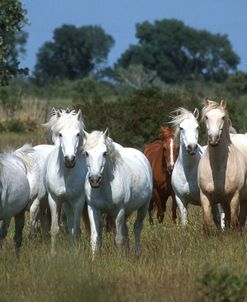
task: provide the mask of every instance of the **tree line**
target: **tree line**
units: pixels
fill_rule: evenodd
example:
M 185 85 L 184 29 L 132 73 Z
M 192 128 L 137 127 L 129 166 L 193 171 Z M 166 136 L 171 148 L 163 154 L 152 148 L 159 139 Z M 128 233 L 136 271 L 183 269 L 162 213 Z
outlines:
M 205 30 L 198 30 L 186 25 L 181 21 L 174 19 L 164 19 L 151 22 L 146 21 L 136 24 L 136 37 L 138 41 L 135 45 L 131 45 L 122 54 L 113 67 L 107 66 L 107 57 L 115 42 L 113 37 L 105 32 L 101 26 L 92 25 L 77 27 L 73 25 L 64 25 L 54 30 L 52 40 L 45 42 L 38 51 L 37 60 L 32 77 L 35 83 L 42 86 L 48 83 L 69 80 L 76 80 L 91 76 L 100 79 L 107 79 L 112 82 L 121 80 L 126 82 L 134 87 L 149 84 L 158 79 L 171 84 L 199 80 L 222 82 L 237 71 L 237 67 L 240 62 L 239 56 L 233 51 L 231 43 L 227 35 L 215 34 Z M 9 79 L 21 73 L 27 73 L 27 69 L 19 67 L 20 63 L 18 60 L 19 54 L 24 52 L 24 47 L 27 37 L 22 28 L 27 23 L 26 12 L 19 0 L 2 0 L 0 4 L 0 26 L 1 30 L 0 43 L 0 76 L 1 84 L 6 84 Z M 241 73 L 236 76 L 241 77 L 246 76 Z

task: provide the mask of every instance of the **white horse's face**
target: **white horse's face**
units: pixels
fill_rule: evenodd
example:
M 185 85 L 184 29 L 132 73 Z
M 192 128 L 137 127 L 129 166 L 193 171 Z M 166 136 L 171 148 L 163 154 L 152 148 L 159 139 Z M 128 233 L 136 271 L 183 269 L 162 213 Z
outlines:
M 75 127 L 71 127 L 69 128 L 65 128 L 60 131 L 57 135 L 57 139 L 56 143 L 59 144 L 60 147 L 62 151 L 64 158 L 64 163 L 67 168 L 72 168 L 75 166 L 76 160 L 76 156 L 78 149 L 79 144 L 80 146 L 80 141 L 82 138 L 81 134 L 79 129 Z
M 199 126 L 196 120 L 192 119 L 184 119 L 180 124 L 180 140 L 190 155 L 195 155 L 196 151 L 196 150 L 198 147 L 198 128 Z
M 86 157 L 86 161 L 88 169 L 88 176 L 91 187 L 96 188 L 100 186 L 102 180 L 102 176 L 106 162 L 107 154 L 107 148 L 103 137 L 102 137 L 98 144 L 90 149 L 84 152 Z
M 226 112 L 219 109 L 212 109 L 214 110 L 210 110 L 205 116 L 205 122 L 208 135 L 208 141 L 211 146 L 216 146 L 219 142 L 224 125 L 226 114 L 224 113 Z

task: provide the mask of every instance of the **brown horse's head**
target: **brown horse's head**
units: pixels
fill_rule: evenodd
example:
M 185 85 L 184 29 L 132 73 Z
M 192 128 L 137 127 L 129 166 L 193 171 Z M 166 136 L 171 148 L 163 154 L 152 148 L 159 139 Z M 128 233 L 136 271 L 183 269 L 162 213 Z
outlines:
M 165 160 L 168 173 L 171 174 L 174 167 L 174 165 L 178 155 L 178 146 L 176 140 L 176 132 L 175 128 L 161 127 L 160 132 L 162 138 L 163 144 L 163 150 L 164 158 Z

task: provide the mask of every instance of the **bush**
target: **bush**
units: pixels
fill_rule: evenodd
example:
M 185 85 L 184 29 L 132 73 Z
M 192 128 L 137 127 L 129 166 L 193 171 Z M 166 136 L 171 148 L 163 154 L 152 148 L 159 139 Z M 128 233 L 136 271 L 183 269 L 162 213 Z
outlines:
M 106 102 L 100 97 L 96 96 L 89 99 L 82 99 L 76 106 L 78 110 L 80 108 L 85 119 L 85 125 L 89 131 L 97 129 L 99 130 L 103 130 L 108 127 L 112 138 L 116 141 L 125 146 L 132 146 L 138 148 L 143 148 L 145 144 L 153 140 L 158 133 L 160 126 L 165 125 L 169 120 L 169 116 L 170 112 L 180 106 L 184 106 L 192 110 L 200 101 L 194 96 L 187 95 L 177 90 L 175 91 L 162 91 L 161 89 L 152 87 L 147 89 L 139 90 L 132 93 L 129 97 L 123 98 L 119 98 L 113 102 Z
M 246 301 L 247 293 L 247 274 L 238 275 L 235 273 L 233 273 L 226 268 L 222 268 L 214 269 L 211 268 L 206 270 L 206 271 L 200 279 L 196 280 L 197 286 L 197 297 L 194 301 L 207 302 L 215 301 L 220 302 L 237 302 Z
M 19 132 L 24 132 L 26 130 L 26 126 L 24 122 L 19 120 L 13 119 L 12 120 L 6 121 L 4 125 L 5 126 L 4 128 L 9 131 L 14 132 L 21 133 Z

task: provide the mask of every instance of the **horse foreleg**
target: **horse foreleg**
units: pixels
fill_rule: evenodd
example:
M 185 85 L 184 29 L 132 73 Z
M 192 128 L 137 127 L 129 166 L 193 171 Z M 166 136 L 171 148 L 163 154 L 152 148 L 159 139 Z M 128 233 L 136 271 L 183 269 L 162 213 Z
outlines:
M 149 214 L 149 223 L 152 224 L 153 224 L 153 216 L 154 202 L 154 197 L 152 196 L 151 200 L 150 200 L 148 212 Z
M 84 196 L 81 196 L 77 201 L 73 201 L 72 205 L 74 214 L 73 229 L 73 236 L 75 240 L 76 244 L 78 244 L 78 240 L 81 233 L 80 224 L 83 208 L 85 203 L 85 199 Z
M 98 210 L 93 207 L 89 205 L 88 206 L 88 213 L 90 222 L 91 234 L 91 240 L 92 256 L 94 260 L 95 253 L 99 250 L 101 246 L 102 228 L 102 219 L 101 214 Z
M 171 218 L 173 223 L 176 223 L 177 216 L 176 212 L 177 208 L 177 204 L 174 192 L 172 195 L 172 210 L 171 215 L 172 213 Z
M 148 208 L 147 204 L 144 205 L 138 209 L 137 214 L 136 220 L 134 224 L 135 243 L 135 252 L 137 257 L 139 257 L 141 254 L 141 240 L 140 242 L 142 228 L 143 226 L 143 222 L 147 213 Z
M 200 190 L 200 196 L 201 204 L 203 209 L 204 221 L 203 227 L 204 231 L 207 235 L 209 235 L 211 231 L 211 227 L 212 213 L 212 209 L 210 201 L 208 197 Z
M 56 237 L 59 232 L 59 222 L 58 224 L 59 218 L 59 214 L 61 205 L 56 201 L 54 200 L 50 194 L 48 196 L 48 200 L 51 213 L 51 254 L 54 255 L 55 255 L 55 245 Z
M 73 210 L 70 203 L 67 201 L 68 202 L 64 202 L 62 206 L 63 209 L 65 214 L 66 227 L 68 231 L 69 237 L 69 238 L 71 245 L 74 245 L 75 243 L 73 233 L 74 215 Z
M 20 248 L 22 244 L 23 235 L 23 231 L 25 220 L 25 209 L 20 212 L 20 213 L 15 216 L 15 227 L 14 240 L 16 252 L 17 257 L 19 257 L 19 254 Z
M 162 202 L 162 201 L 160 197 L 160 195 L 157 190 L 154 190 L 154 199 L 157 206 L 157 218 L 160 224 L 161 222 L 162 224 L 164 217 L 165 206 L 164 208 Z
M 40 210 L 40 203 L 39 199 L 36 198 L 31 205 L 30 210 L 30 214 L 29 212 L 30 218 L 30 225 L 29 234 L 29 238 L 32 239 L 35 233 L 35 229 L 38 218 L 38 217 Z
M 219 204 L 213 204 L 212 207 L 213 219 L 215 224 L 217 228 L 223 231 L 225 230 L 225 213 L 221 205 Z
M 239 230 L 239 222 L 238 218 L 239 204 L 239 192 L 235 192 L 234 196 L 232 198 L 230 203 L 231 219 L 231 225 L 235 230 Z
M 188 224 L 187 215 L 187 203 L 182 201 L 182 198 L 180 196 L 176 195 L 176 202 L 179 209 L 180 213 L 181 224 L 184 226 Z
M 124 245 L 126 255 L 129 251 L 129 245 L 128 232 L 128 228 L 126 222 L 125 208 L 124 210 L 122 207 L 118 213 L 118 214 L 115 221 L 116 225 L 116 230 L 115 243 L 118 248 L 119 248 L 123 245 Z

